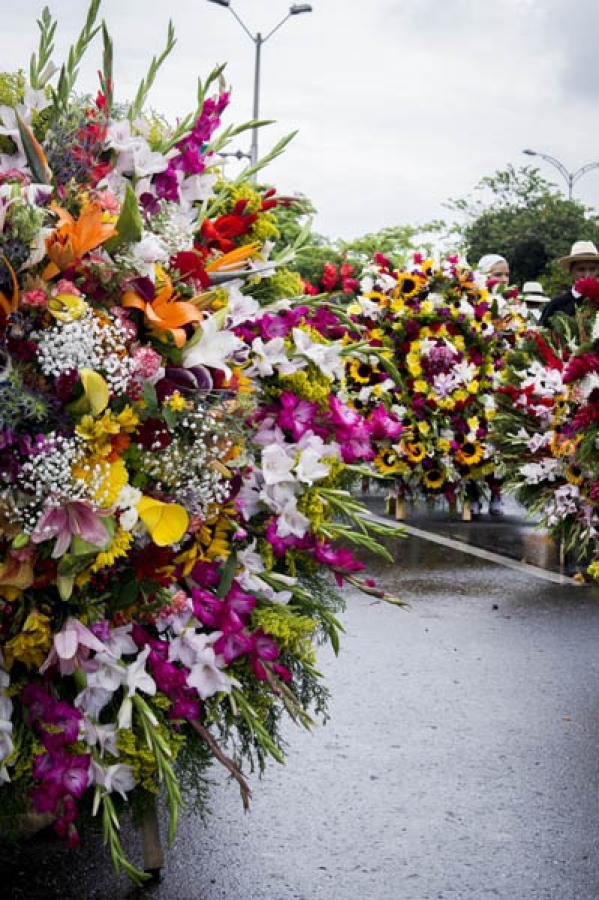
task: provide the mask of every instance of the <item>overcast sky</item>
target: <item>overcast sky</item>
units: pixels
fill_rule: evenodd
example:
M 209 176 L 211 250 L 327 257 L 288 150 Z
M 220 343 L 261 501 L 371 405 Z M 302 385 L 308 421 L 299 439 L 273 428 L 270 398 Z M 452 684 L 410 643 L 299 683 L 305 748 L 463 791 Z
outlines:
M 299 128 L 299 133 L 283 157 L 269 168 L 269 179 L 283 192 L 303 191 L 320 210 L 314 226 L 325 235 L 349 238 L 393 224 L 418 223 L 447 214 L 443 202 L 467 194 L 480 178 L 511 162 L 518 165 L 531 160 L 520 153 L 527 146 L 558 156 L 570 170 L 599 158 L 599 62 L 597 58 L 598 0 L 313 0 L 313 13 L 291 17 L 263 48 L 261 114 L 278 122 L 260 132 L 260 151 L 266 151 L 283 134 Z M 227 76 L 234 92 L 227 119 L 237 122 L 249 119 L 252 108 L 254 46 L 229 11 L 205 0 L 103 0 L 102 9 L 115 43 L 117 98 L 132 97 L 152 55 L 162 47 L 170 14 L 174 22 L 179 42 L 160 74 L 150 99 L 153 105 L 171 119 L 193 107 L 196 74 L 206 75 L 215 63 L 228 61 Z M 38 38 L 35 20 L 43 5 L 33 0 L 0 0 L 2 23 L 2 69 L 25 67 Z M 286 0 L 232 0 L 250 31 L 266 33 L 287 14 Z M 59 20 L 55 57 L 58 61 L 79 30 L 84 17 L 85 0 L 55 0 L 49 5 Z M 102 49 L 99 40 L 82 65 L 81 88 L 94 91 Z M 586 204 L 599 206 L 599 169 L 584 176 L 575 192 Z M 548 165 L 540 163 L 544 175 L 560 178 Z M 238 147 L 249 150 L 249 137 L 243 136 Z

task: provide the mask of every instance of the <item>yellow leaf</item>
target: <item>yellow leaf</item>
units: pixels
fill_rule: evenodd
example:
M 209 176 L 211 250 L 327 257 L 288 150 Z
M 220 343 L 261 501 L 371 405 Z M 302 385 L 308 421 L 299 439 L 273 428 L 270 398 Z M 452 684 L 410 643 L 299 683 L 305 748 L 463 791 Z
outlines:
M 167 546 L 177 542 L 183 537 L 189 522 L 189 518 L 185 508 L 178 504 L 166 503 L 144 495 L 139 502 L 137 508 L 140 518 L 150 534 L 154 543 L 159 546 Z

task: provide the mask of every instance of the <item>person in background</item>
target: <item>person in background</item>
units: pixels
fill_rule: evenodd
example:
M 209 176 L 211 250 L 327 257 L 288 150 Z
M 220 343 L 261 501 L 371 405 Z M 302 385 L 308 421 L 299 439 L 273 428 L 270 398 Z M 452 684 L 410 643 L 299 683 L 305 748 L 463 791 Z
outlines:
M 509 285 L 510 272 L 507 260 L 502 256 L 498 254 L 487 254 L 482 256 L 477 265 L 477 270 L 481 273 L 486 276 L 487 280 L 494 279 L 496 284 L 502 285 L 506 287 Z
M 551 301 L 544 295 L 543 288 L 539 282 L 530 281 L 524 283 L 522 290 L 522 299 L 525 304 L 531 320 L 534 324 L 538 322 L 542 314 L 544 306 Z
M 562 257 L 557 261 L 568 270 L 572 278 L 573 284 L 579 279 L 592 277 L 596 279 L 599 274 L 599 252 L 593 242 L 580 240 L 574 243 L 568 256 Z M 540 320 L 540 325 L 548 325 L 553 315 L 560 312 L 573 317 L 582 295 L 572 286 L 568 292 L 557 297 L 547 304 L 543 310 Z

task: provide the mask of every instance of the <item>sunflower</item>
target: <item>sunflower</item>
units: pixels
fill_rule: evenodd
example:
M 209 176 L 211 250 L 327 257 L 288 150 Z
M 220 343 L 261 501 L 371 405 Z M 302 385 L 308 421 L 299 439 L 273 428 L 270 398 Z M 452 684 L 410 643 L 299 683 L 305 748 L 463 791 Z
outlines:
M 565 474 L 568 482 L 574 485 L 580 485 L 583 480 L 583 476 L 582 471 L 579 466 L 571 463 L 567 467 Z
M 445 474 L 442 469 L 434 468 L 424 472 L 422 480 L 425 487 L 431 490 L 437 490 L 441 488 L 445 481 Z
M 396 473 L 402 470 L 405 465 L 399 457 L 396 451 L 391 448 L 383 448 L 377 455 L 374 461 L 376 468 L 383 474 L 389 474 Z
M 426 279 L 419 275 L 404 272 L 398 275 L 397 286 L 392 293 L 394 298 L 402 297 L 405 299 L 413 297 L 420 293 L 423 289 L 426 283 Z
M 426 457 L 426 446 L 421 442 L 416 442 L 412 443 L 407 443 L 405 446 L 406 453 L 408 460 L 412 463 L 419 463 Z
M 376 364 L 370 364 L 368 361 L 355 358 L 349 362 L 349 370 L 350 374 L 355 381 L 360 384 L 367 385 L 371 384 L 376 380 L 376 376 L 380 374 L 380 371 Z
M 479 463 L 483 457 L 483 448 L 480 443 L 467 441 L 462 446 L 456 454 L 456 459 L 458 463 L 469 466 L 475 465 Z

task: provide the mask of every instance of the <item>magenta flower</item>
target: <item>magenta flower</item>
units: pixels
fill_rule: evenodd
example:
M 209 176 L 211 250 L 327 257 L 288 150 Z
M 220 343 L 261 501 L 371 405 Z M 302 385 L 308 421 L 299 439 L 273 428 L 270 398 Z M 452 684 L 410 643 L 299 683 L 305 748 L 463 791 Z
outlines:
M 48 751 L 58 751 L 68 744 L 74 743 L 78 739 L 79 724 L 83 716 L 79 710 L 64 701 L 56 702 L 50 716 L 45 716 L 40 725 L 40 740 Z M 50 726 L 52 730 L 47 730 L 44 725 Z
M 341 455 L 344 462 L 350 464 L 355 462 L 372 460 L 376 454 L 370 442 L 370 432 L 367 423 L 361 420 L 359 424 L 351 428 L 338 428 L 336 434 L 336 439 L 341 448 Z
M 89 768 L 91 761 L 91 754 L 84 754 L 75 756 L 62 749 L 60 752 L 51 752 L 34 756 L 32 774 L 34 779 L 38 780 L 43 783 L 33 788 L 32 797 L 37 812 L 54 812 L 60 799 L 68 795 L 78 799 L 82 796 L 89 783 Z
M 329 399 L 329 407 L 331 419 L 334 425 L 345 428 L 353 428 L 359 426 L 362 422 L 361 416 L 353 409 L 345 405 L 336 397 L 332 395 Z
M 281 428 L 291 432 L 293 439 L 297 441 L 309 430 L 313 422 L 318 411 L 317 404 L 298 398 L 294 393 L 287 391 L 283 391 L 279 398 L 281 408 L 278 414 L 277 423 Z
M 403 430 L 403 426 L 396 418 L 389 414 L 382 404 L 374 409 L 369 419 L 369 424 L 372 431 L 372 436 L 376 439 L 386 438 L 397 439 Z
M 272 662 L 278 658 L 280 654 L 280 649 L 273 639 L 260 628 L 251 635 L 253 646 L 250 655 L 250 660 L 252 668 L 258 680 L 263 681 L 267 680 L 267 673 L 263 663 L 264 661 Z M 291 673 L 284 667 L 275 663 L 271 668 L 285 681 L 291 680 Z
M 39 520 L 31 536 L 31 540 L 35 543 L 41 543 L 56 536 L 56 541 L 52 554 L 52 558 L 59 558 L 69 549 L 72 538 L 77 535 L 89 543 L 97 547 L 103 547 L 108 541 L 110 536 L 98 513 L 93 511 L 90 505 L 83 501 L 76 500 L 67 502 L 62 506 L 46 506 L 45 510 Z

